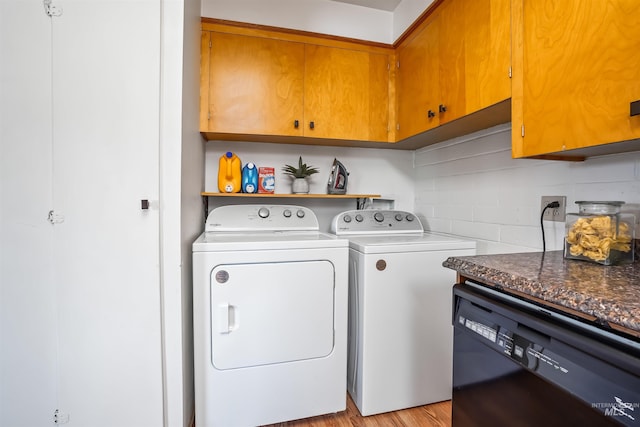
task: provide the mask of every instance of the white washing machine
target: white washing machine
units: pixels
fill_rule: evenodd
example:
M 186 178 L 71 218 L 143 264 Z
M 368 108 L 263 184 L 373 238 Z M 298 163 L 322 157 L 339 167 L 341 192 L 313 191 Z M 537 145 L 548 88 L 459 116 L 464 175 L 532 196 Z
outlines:
M 452 349 L 453 343 L 452 310 L 452 286 L 456 279 L 455 272 L 442 266 L 442 262 L 451 256 L 475 255 L 476 242 L 425 232 L 419 220 L 413 213 L 394 210 L 355 210 L 341 213 L 332 220 L 332 233 L 349 239 L 349 311 L 348 390 L 360 412 L 364 416 L 407 408 L 452 399 Z
M 298 206 L 233 205 L 216 208 L 208 215 L 204 233 L 193 243 L 194 329 L 196 420 L 197 427 L 220 427 L 254 426 L 338 412 L 346 409 L 347 320 L 348 272 L 348 240 L 320 232 L 315 214 L 307 208 Z

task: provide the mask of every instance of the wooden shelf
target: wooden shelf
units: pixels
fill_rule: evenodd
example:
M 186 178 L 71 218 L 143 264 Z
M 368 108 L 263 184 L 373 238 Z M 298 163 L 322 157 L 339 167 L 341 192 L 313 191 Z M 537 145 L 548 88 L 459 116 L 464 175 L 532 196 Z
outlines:
M 346 194 L 342 195 L 338 194 L 296 194 L 274 193 L 224 193 L 202 192 L 200 196 L 207 197 L 237 197 L 262 198 L 260 197 L 269 198 L 297 198 L 338 199 L 349 199 L 372 198 L 379 198 L 382 196 L 378 194 Z

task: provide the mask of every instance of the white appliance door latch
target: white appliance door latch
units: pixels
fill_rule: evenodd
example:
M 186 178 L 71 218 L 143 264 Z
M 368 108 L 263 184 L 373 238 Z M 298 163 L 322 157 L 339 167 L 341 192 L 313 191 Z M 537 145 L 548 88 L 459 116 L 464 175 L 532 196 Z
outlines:
M 58 224 L 60 224 L 64 222 L 64 216 L 60 214 L 53 210 L 50 210 L 48 214 L 47 220 L 53 225 Z
M 218 305 L 218 321 L 219 319 L 218 328 L 218 332 L 221 334 L 228 334 L 232 332 L 237 329 L 237 315 L 235 306 L 231 305 L 227 302 L 225 302 Z

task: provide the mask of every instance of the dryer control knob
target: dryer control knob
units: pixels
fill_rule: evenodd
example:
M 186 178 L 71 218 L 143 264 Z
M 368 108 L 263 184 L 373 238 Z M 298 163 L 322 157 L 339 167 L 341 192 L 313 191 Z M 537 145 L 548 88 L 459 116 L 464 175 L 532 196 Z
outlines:
M 362 222 L 364 218 L 363 217 L 361 214 L 357 214 L 355 217 L 355 220 L 358 222 Z
M 287 218 L 290 218 L 292 214 L 290 210 L 289 209 L 285 209 L 283 212 L 283 216 Z
M 261 218 L 267 218 L 270 214 L 269 210 L 266 208 L 260 208 L 258 212 L 258 216 Z
M 395 219 L 398 221 L 402 221 L 403 217 L 402 214 L 398 213 L 395 215 Z
M 305 212 L 302 210 L 298 210 L 296 214 L 298 218 L 304 218 L 305 216 Z
M 379 222 L 383 222 L 384 220 L 384 215 L 382 213 L 378 212 L 377 211 L 374 215 L 374 217 L 375 221 Z
M 352 220 L 351 216 L 350 215 L 346 215 L 343 217 L 343 221 L 346 223 L 350 223 Z
M 412 221 L 416 218 L 411 214 L 408 214 L 406 217 L 407 221 L 411 222 Z

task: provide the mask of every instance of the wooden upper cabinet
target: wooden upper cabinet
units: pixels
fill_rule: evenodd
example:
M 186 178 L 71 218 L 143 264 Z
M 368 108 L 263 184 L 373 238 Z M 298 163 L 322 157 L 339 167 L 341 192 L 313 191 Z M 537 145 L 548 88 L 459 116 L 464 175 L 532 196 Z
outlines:
M 202 55 L 201 86 L 201 131 L 219 133 L 277 135 L 297 136 L 302 135 L 304 63 L 305 54 L 303 43 L 209 31 L 203 31 L 202 39 L 203 49 Z
M 389 142 L 389 55 L 332 47 L 307 44 L 305 50 L 305 83 L 304 98 L 305 136 L 320 138 L 332 138 L 350 140 Z
M 311 37 L 231 27 L 243 34 L 233 33 L 228 26 L 216 24 L 217 31 L 202 30 L 200 114 L 200 130 L 210 139 L 237 139 L 249 137 L 298 137 L 298 139 L 255 138 L 275 142 L 305 142 L 305 138 L 313 138 L 381 142 L 393 142 L 393 133 L 389 131 L 390 109 L 390 78 L 389 65 L 392 49 L 350 49 L 350 43 L 330 41 L 331 46 L 310 43 Z
M 396 89 L 397 103 L 397 114 L 398 126 L 396 132 L 396 139 L 401 140 L 432 128 L 439 124 L 438 113 L 438 104 L 440 99 L 439 78 L 439 61 L 438 57 L 439 47 L 438 39 L 439 35 L 439 20 L 431 19 L 410 39 L 400 46 L 397 53 Z
M 514 16 L 514 63 L 512 111 L 513 123 L 513 157 L 539 156 L 552 153 L 570 155 L 566 150 L 606 145 L 610 143 L 640 138 L 640 116 L 630 116 L 630 102 L 640 100 L 640 3 L 636 0 L 599 0 L 595 1 L 567 0 L 560 1 L 542 0 L 531 1 L 513 0 L 512 5 Z
M 466 113 L 465 88 L 465 17 L 465 3 L 470 0 L 445 0 L 435 12 L 439 21 L 439 80 L 440 96 L 438 106 L 439 120 L 440 124 L 462 117 Z
M 510 0 L 473 0 L 465 2 L 464 9 L 465 55 L 465 94 L 466 114 L 470 114 L 487 107 L 511 98 L 511 81 L 509 72 L 511 65 L 511 9 Z
M 398 47 L 397 100 L 398 140 L 410 137 L 508 99 L 511 95 L 509 73 L 510 59 L 510 0 L 444 0 L 431 15 L 427 17 L 418 29 Z

